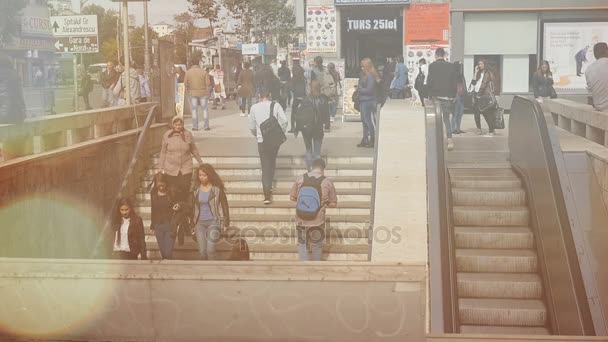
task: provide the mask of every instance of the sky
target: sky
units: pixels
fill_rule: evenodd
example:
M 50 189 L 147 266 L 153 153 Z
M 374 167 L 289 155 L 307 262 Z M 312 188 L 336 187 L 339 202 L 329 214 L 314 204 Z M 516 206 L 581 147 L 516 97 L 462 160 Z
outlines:
M 174 15 L 184 12 L 188 10 L 188 4 L 187 0 L 150 0 L 148 7 L 149 19 L 150 26 L 156 24 L 162 21 L 166 21 L 168 23 L 173 23 L 173 19 Z M 140 2 L 129 3 L 129 14 L 134 14 L 137 19 L 137 24 L 140 25 L 143 23 L 143 8 L 144 4 Z M 105 8 L 112 8 L 117 10 L 120 3 L 116 3 L 109 0 L 89 0 L 89 3 L 96 4 L 104 7 Z M 80 1 L 78 0 L 72 0 L 73 3 Z

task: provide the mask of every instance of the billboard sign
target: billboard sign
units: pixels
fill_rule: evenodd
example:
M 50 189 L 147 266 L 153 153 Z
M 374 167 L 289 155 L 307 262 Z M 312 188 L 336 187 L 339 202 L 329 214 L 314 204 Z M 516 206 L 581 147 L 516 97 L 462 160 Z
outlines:
M 50 18 L 51 31 L 56 40 L 54 44 L 56 52 L 69 53 L 99 53 L 98 28 L 98 21 L 96 15 L 74 15 L 72 16 L 54 16 Z

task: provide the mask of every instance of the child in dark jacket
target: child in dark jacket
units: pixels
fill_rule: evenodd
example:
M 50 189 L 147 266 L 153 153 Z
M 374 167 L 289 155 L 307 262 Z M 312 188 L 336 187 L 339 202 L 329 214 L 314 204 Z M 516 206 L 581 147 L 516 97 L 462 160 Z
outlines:
M 132 202 L 126 198 L 121 198 L 118 202 L 113 225 L 114 236 L 113 253 L 113 257 L 117 259 L 130 260 L 137 260 L 140 254 L 142 260 L 147 260 L 147 254 L 143 223 L 142 219 L 134 211 Z

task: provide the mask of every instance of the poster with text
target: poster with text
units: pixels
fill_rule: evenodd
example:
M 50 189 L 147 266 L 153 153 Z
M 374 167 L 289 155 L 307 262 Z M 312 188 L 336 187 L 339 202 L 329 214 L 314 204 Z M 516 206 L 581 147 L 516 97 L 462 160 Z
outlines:
M 347 121 L 360 119 L 360 113 L 355 109 L 354 104 L 352 100 L 352 97 L 357 88 L 359 79 L 355 78 L 348 78 L 343 80 L 344 88 L 343 105 L 343 109 L 344 121 Z
M 419 71 L 420 64 L 420 60 L 424 59 L 428 65 L 435 61 L 435 50 L 440 47 L 444 48 L 446 55 L 445 60 L 450 61 L 450 45 L 407 45 L 405 48 L 405 62 L 408 69 L 408 77 L 412 86 L 417 75 Z
M 423 45 L 428 44 L 441 45 L 445 45 L 449 44 L 450 34 L 450 6 L 447 4 L 412 4 L 405 11 L 405 45 Z
M 558 23 L 544 23 L 543 50 L 543 59 L 548 61 L 554 77 L 554 87 L 558 90 L 582 90 L 586 89 L 586 82 L 584 74 L 588 66 L 592 64 L 595 60 L 593 53 L 593 47 L 596 43 L 608 41 L 608 22 L 562 22 Z
M 307 6 L 306 24 L 307 44 L 307 51 L 315 53 L 336 52 L 337 50 L 337 31 L 339 28 L 336 18 L 336 10 L 334 6 Z

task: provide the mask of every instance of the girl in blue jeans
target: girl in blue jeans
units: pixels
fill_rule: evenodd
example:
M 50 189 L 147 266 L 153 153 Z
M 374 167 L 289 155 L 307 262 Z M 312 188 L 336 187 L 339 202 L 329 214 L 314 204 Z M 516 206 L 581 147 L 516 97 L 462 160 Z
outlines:
M 174 207 L 177 203 L 175 199 L 174 191 L 169 188 L 166 174 L 160 173 L 155 175 L 154 186 L 151 190 L 150 194 L 151 198 L 151 224 L 150 228 L 155 234 L 161 255 L 162 259 L 171 260 L 175 242 L 175 236 L 171 225 L 174 212 Z
M 199 250 L 202 260 L 216 260 L 216 245 L 220 238 L 222 226 L 226 228 L 230 226 L 229 208 L 224 184 L 220 177 L 212 166 L 208 164 L 201 164 L 197 172 L 197 176 L 198 184 L 192 196 L 193 220 L 195 227 L 196 238 L 199 246 Z
M 376 116 L 378 99 L 378 84 L 381 80 L 381 79 L 372 62 L 368 57 L 362 60 L 361 65 L 362 71 L 358 86 L 361 118 L 363 129 L 363 136 L 361 142 L 356 146 L 360 147 L 373 148 L 375 143 L 376 125 Z

